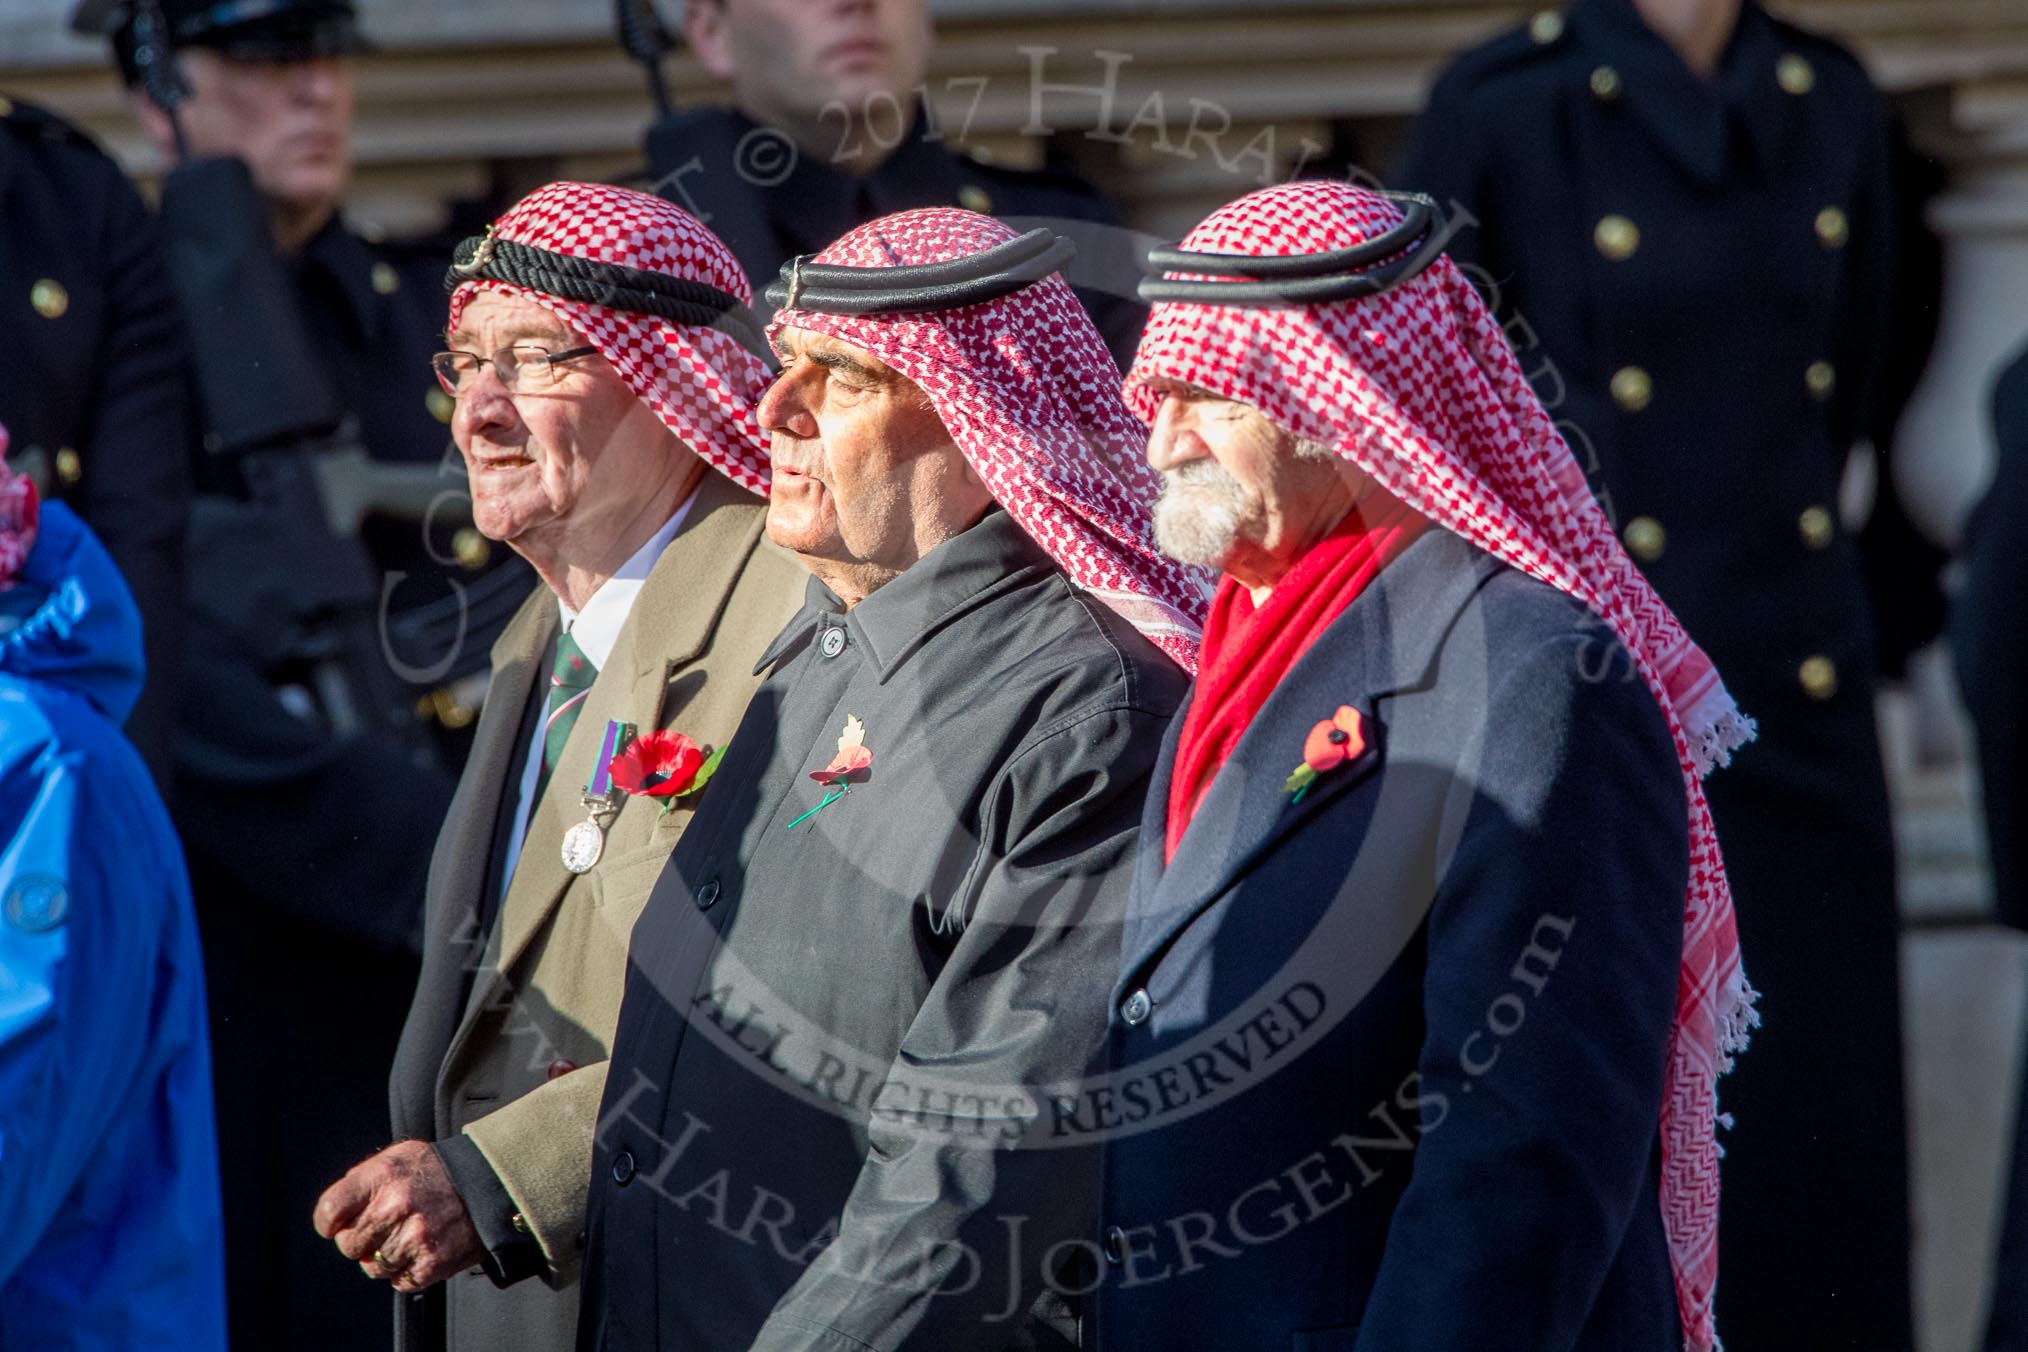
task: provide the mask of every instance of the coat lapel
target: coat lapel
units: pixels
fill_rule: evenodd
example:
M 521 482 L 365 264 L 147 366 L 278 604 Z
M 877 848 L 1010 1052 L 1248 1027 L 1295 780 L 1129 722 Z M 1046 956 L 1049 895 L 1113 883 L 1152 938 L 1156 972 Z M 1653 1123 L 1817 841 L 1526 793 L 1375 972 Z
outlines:
M 538 586 L 493 646 L 487 696 L 464 774 L 441 835 L 441 872 L 433 889 L 432 924 L 443 927 L 442 941 L 463 948 L 460 968 L 476 959 L 486 940 L 476 929 L 500 812 L 513 810 L 505 801 L 518 783 L 522 760 L 521 719 L 553 644 L 559 615 L 549 590 Z
M 1397 559 L 1337 621 L 1278 685 L 1215 777 L 1167 868 L 1161 867 L 1169 787 L 1182 715 L 1172 726 L 1144 820 L 1132 907 L 1123 939 L 1123 979 L 1129 980 L 1178 932 L 1235 883 L 1260 856 L 1350 790 L 1382 773 L 1386 758 L 1385 697 L 1428 684 L 1441 643 L 1468 602 L 1501 565 L 1456 537 L 1436 528 Z M 1283 785 L 1302 760 L 1304 740 L 1315 724 L 1331 717 L 1342 704 L 1358 709 L 1366 722 L 1367 750 L 1358 759 L 1324 773 L 1297 802 Z
M 663 726 L 671 679 L 703 653 L 764 527 L 764 515 L 752 510 L 756 499 L 718 473 L 707 472 L 688 518 L 645 580 L 604 668 L 600 671 L 543 797 L 535 806 L 500 914 L 496 942 L 488 945 L 488 961 L 466 1010 L 461 1040 L 563 900 L 574 877 L 563 865 L 559 851 L 564 831 L 587 815 L 581 801 L 608 720 L 631 722 L 643 731 Z M 621 811 L 656 812 L 656 805 L 624 803 Z
M 479 930 L 480 905 L 501 806 L 501 785 L 519 763 L 521 717 L 556 621 L 556 606 L 547 588 L 536 587 L 492 647 L 489 690 L 468 761 L 439 836 L 428 883 L 423 970 L 391 1076 L 395 1131 L 401 1136 L 434 1132 L 433 1089 L 445 1054 L 463 1018 L 464 974 L 478 962 L 486 938 Z

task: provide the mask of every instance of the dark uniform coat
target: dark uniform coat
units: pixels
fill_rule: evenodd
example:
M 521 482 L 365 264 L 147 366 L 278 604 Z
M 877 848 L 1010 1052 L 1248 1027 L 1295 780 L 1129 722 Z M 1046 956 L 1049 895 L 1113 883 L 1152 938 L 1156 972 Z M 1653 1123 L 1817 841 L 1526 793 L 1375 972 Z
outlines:
M 1683 1341 L 1659 1204 L 1659 1114 L 1677 987 L 1688 864 L 1687 817 L 1676 749 L 1656 702 L 1613 634 L 1577 602 L 1494 561 L 1448 533 L 1434 530 L 1410 546 L 1328 629 L 1274 690 L 1214 780 L 1166 867 L 1169 789 L 1184 715 L 1171 724 L 1149 788 L 1112 1016 L 1110 1083 L 1057 1110 L 1057 1129 L 1106 1141 L 1098 1347 L 1110 1352 L 1186 1348 L 1369 1352 L 1477 1352 L 1481 1349 L 1677 1352 Z M 1346 704 L 1362 712 L 1367 748 L 1293 800 L 1284 785 L 1313 727 Z
M 1991 410 L 1997 457 L 1993 479 L 1967 522 L 1963 543 L 1964 581 L 1955 605 L 1952 628 L 1958 678 L 1975 727 L 1996 913 L 2003 922 L 2028 930 L 2028 628 L 2021 623 L 2019 608 L 2028 591 L 2028 350 L 2021 351 L 2001 372 L 1994 383 Z
M 1893 216 L 1886 112 L 1861 67 L 1838 46 L 1776 20 L 1749 0 L 1716 73 L 1701 81 L 1623 0 L 1585 0 L 1462 56 L 1438 81 L 1399 182 L 1431 192 L 1463 222 L 1452 252 L 1476 267 L 1524 361 L 1639 563 L 1760 726 L 1760 740 L 1709 781 L 1710 802 L 1734 887 L 1747 972 L 1765 995 L 1766 1025 L 1721 1094 L 1739 1124 L 1728 1136 L 1719 1308 L 1738 1347 L 1894 1348 L 1909 1342 L 1908 1227 L 1893 842 L 1873 715 L 1874 637 L 1858 542 L 1840 526 L 1835 502 L 1848 447 L 1882 421 L 1871 408 L 1892 314 Z
M 983 1349 L 1075 1346 L 1075 1318 L 1059 1291 L 1089 1289 L 1089 1273 L 1044 1290 L 1043 1256 L 1074 1260 L 1096 1217 L 1095 1157 L 1079 1143 L 1017 1144 L 1047 1087 L 1082 1076 L 1100 1048 L 1143 792 L 1161 734 L 1185 687 L 1184 673 L 1103 605 L 1075 588 L 1008 515 L 995 511 L 847 612 L 820 585 L 763 661 L 772 667 L 637 925 L 594 1154 L 581 1349 Z M 811 779 L 831 761 L 848 718 L 862 723 L 872 765 L 842 798 Z
M 377 731 L 340 738 L 296 712 L 279 692 L 267 660 L 272 633 L 252 606 L 269 590 L 285 594 L 299 582 L 279 564 L 238 586 L 208 584 L 193 599 L 189 665 L 179 738 L 174 814 L 188 848 L 210 973 L 227 1221 L 225 1247 L 234 1345 L 345 1352 L 386 1345 L 387 1294 L 338 1257 L 306 1220 L 322 1189 L 386 1141 L 386 1078 L 417 978 L 416 948 L 429 855 L 453 793 L 455 766 L 422 720 L 400 735 Z M 376 460 L 425 465 L 446 461 L 445 491 L 462 494 L 466 481 L 445 423 L 450 407 L 427 362 L 442 345 L 445 258 L 384 252 L 333 219 L 291 263 L 297 312 L 368 452 Z M 369 521 L 362 536 L 391 608 L 450 579 L 481 581 L 450 560 L 449 529 L 427 545 L 417 524 Z M 201 447 L 196 471 L 201 502 L 237 499 L 245 491 L 238 465 Z M 467 632 L 482 668 L 488 636 Z
M 183 347 L 156 222 L 116 166 L 86 135 L 41 109 L 0 97 L 0 346 L 0 421 L 11 435 L 10 461 L 25 469 L 40 465 L 42 480 L 71 502 L 110 551 L 141 610 L 148 680 L 127 732 L 161 779 L 167 769 L 182 643 L 184 538 L 189 512 L 188 400 L 181 363 Z
M 2028 349 L 2003 368 L 1994 385 L 1992 415 L 1998 457 L 1992 482 L 1968 522 L 1964 540 L 1964 583 L 1956 599 L 1952 625 L 1958 679 L 1975 728 L 1996 914 L 2003 923 L 2028 930 L 2028 743 L 2028 632 L 2019 619 L 2023 596 L 2028 596 Z M 2016 1109 L 2012 1155 L 1985 1352 L 2028 1352 L 2028 1077 L 2022 1077 L 2022 1106 Z
M 1064 271 L 1123 368 L 1130 360 L 1147 313 L 1134 297 L 1140 273 L 1134 247 L 1114 212 L 1091 186 L 1068 174 L 996 167 L 951 151 L 930 115 L 919 110 L 912 130 L 880 165 L 864 176 L 850 176 L 731 107 L 688 109 L 652 127 L 648 139 L 652 189 L 694 214 L 732 248 L 758 294 L 792 256 L 816 253 L 858 225 L 894 212 L 931 206 L 958 206 L 1000 218 L 1019 231 L 1044 225 L 1075 240 L 1079 255 Z

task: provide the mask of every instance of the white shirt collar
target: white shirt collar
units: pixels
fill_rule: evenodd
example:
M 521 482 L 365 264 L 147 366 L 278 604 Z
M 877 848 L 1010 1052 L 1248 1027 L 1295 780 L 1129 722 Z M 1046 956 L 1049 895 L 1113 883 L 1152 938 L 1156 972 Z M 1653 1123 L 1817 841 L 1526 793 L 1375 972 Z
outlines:
M 629 615 L 635 599 L 660 556 L 680 530 L 697 495 L 695 487 L 672 513 L 667 522 L 592 594 L 581 611 L 573 613 L 559 596 L 558 603 L 562 624 L 595 667 L 603 670 Z

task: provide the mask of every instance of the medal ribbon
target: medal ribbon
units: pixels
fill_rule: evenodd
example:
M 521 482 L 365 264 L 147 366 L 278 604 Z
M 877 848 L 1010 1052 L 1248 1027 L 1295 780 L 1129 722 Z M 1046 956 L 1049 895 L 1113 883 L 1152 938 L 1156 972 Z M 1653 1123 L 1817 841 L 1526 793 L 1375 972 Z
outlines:
M 585 797 L 602 800 L 608 798 L 612 790 L 611 771 L 612 762 L 635 737 L 635 725 L 617 720 L 609 720 L 603 733 L 600 750 L 595 760 L 593 772 L 585 790 Z

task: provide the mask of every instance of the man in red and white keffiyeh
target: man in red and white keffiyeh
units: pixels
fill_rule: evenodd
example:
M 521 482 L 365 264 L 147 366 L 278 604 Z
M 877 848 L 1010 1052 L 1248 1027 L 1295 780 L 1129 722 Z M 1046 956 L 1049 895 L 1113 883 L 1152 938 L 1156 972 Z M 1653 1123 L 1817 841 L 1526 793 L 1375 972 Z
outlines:
M 1106 1168 L 1109 1253 L 1127 1270 L 1101 1297 L 1104 1349 L 1316 1345 L 1370 1352 L 1503 1347 L 1625 1352 L 1715 1349 L 1716 1081 L 1754 1022 L 1724 872 L 1699 779 L 1753 733 L 1708 662 L 1630 562 L 1485 305 L 1446 257 L 1436 204 L 1321 181 L 1264 189 L 1217 211 L 1174 249 L 1157 251 L 1143 297 L 1157 302 L 1125 387 L 1166 479 L 1156 532 L 1167 552 L 1221 569 L 1192 702 L 1176 721 L 1151 791 L 1118 1006 L 1114 1101 L 1155 1105 L 1110 1141 Z
M 1087 1074 L 1103 1043 L 1142 803 L 1161 733 L 1184 696 L 1205 590 L 1192 571 L 1157 555 L 1149 520 L 1159 481 L 1144 462 L 1145 432 L 1119 399 L 1117 367 L 1060 273 L 1074 246 L 1045 228 L 1019 236 L 980 214 L 933 208 L 878 219 L 785 270 L 772 335 L 785 365 L 758 410 L 772 437 L 768 531 L 815 579 L 802 611 L 769 650 L 767 675 L 634 933 L 588 1216 L 580 1348 L 883 1349 L 931 1352 L 1073 1346 L 1086 1297 L 1062 1278 L 1084 1276 L 1099 1187 L 1090 1142 L 1059 1137 L 1041 1095 Z M 667 1205 L 731 1178 L 805 1235 L 789 1247 L 728 1242 L 705 1207 Z M 762 1056 L 726 1038 L 779 1028 Z
M 599 185 L 556 182 L 528 196 L 455 254 L 446 351 L 434 359 L 439 380 L 456 401 L 450 429 L 466 463 L 476 526 L 526 557 L 543 580 L 495 646 L 489 692 L 465 774 L 440 836 L 426 900 L 423 970 L 391 1076 L 395 1144 L 348 1172 L 319 1202 L 315 1222 L 346 1256 L 395 1287 L 401 1352 L 444 1348 L 494 1352 L 571 1346 L 578 1307 L 574 1287 L 595 1123 L 633 920 L 692 810 L 661 777 L 640 803 L 608 784 L 624 724 L 692 768 L 730 737 L 757 683 L 755 660 L 801 602 L 806 576 L 764 541 L 767 445 L 753 411 L 772 374 L 744 278 L 732 254 L 692 216 L 654 196 Z M 464 1285 L 451 1300 L 437 1284 L 478 1264 L 499 1284 Z M 631 862 L 621 874 L 598 867 L 605 858 Z

